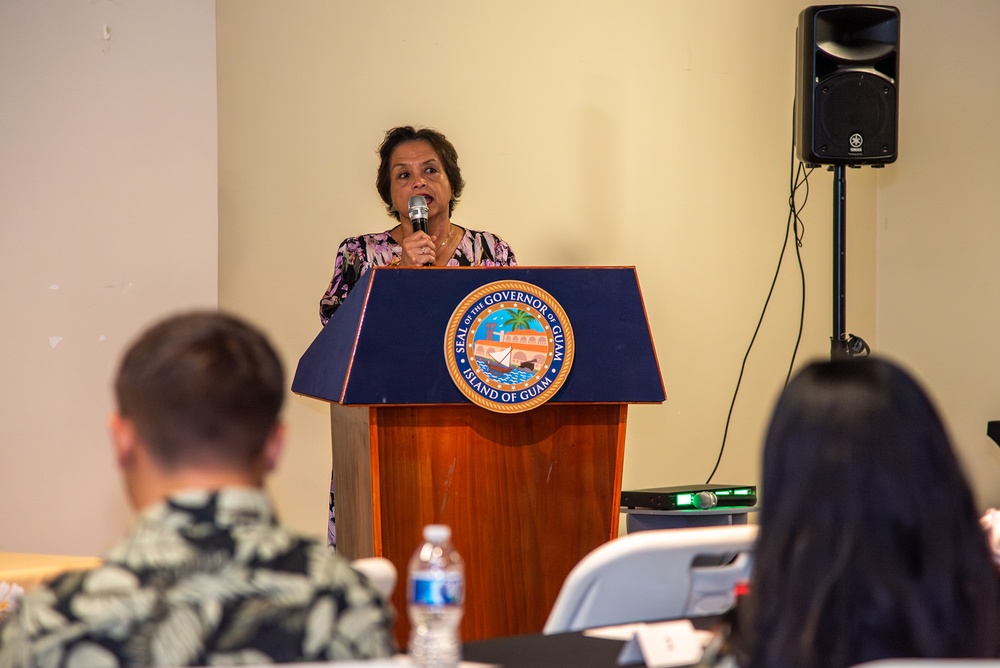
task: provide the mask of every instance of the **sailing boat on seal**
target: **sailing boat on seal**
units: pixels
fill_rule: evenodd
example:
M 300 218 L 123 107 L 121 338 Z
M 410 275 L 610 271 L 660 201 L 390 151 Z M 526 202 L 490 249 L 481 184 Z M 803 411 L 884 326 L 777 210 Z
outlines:
M 486 360 L 487 365 L 489 369 L 495 372 L 505 374 L 512 370 L 510 363 L 512 348 L 513 347 L 509 346 L 505 349 L 500 351 L 489 351 Z

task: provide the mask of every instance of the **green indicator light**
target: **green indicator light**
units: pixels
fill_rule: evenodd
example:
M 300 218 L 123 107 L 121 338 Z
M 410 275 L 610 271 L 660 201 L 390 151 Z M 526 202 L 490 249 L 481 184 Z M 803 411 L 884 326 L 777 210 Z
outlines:
M 738 495 L 743 495 L 745 496 L 750 494 L 750 490 L 748 489 L 736 489 L 738 490 L 734 490 L 734 493 Z
M 716 496 L 725 496 L 733 494 L 733 490 L 718 490 L 715 492 Z
M 678 494 L 676 498 L 676 502 L 677 506 L 693 506 L 693 498 L 692 494 L 686 493 L 688 494 Z

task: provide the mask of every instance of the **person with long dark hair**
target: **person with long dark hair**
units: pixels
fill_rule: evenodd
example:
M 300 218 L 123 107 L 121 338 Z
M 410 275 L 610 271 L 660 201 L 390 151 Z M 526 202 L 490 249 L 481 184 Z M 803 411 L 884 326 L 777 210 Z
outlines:
M 739 626 L 732 639 L 738 664 L 747 668 L 846 668 L 866 661 L 909 657 L 1000 657 L 1000 578 L 992 560 L 971 493 L 939 414 L 925 392 L 908 373 L 888 360 L 873 358 L 811 363 L 787 385 L 774 410 L 764 446 L 760 529 L 749 596 L 739 613 Z

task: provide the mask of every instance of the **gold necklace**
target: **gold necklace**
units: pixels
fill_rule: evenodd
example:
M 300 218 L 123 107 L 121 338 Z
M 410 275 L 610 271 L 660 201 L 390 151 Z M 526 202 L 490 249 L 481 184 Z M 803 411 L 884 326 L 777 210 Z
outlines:
M 444 241 L 437 247 L 437 250 L 441 250 L 450 240 L 454 228 L 453 224 L 449 224 L 449 230 L 446 236 Z

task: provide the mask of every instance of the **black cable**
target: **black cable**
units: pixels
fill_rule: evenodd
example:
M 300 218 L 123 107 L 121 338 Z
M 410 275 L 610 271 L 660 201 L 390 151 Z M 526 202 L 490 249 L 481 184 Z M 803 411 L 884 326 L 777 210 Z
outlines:
M 786 222 L 786 228 L 776 268 L 758 321 L 742 361 L 735 389 L 727 415 L 722 441 L 715 464 L 705 484 L 709 484 L 717 471 L 725 450 L 731 420 L 749 356 L 755 343 L 764 319 L 780 273 L 790 234 L 794 233 L 797 260 L 801 281 L 801 298 L 798 333 L 785 383 L 789 380 L 794 362 L 801 340 L 804 323 L 805 295 L 805 275 L 800 252 L 805 229 L 804 224 L 799 215 L 804 208 L 809 195 L 808 177 L 814 169 L 799 162 L 798 169 L 795 168 L 794 121 L 794 104 L 793 107 L 793 125 L 789 171 L 789 213 Z M 805 194 L 801 207 L 796 207 L 795 200 L 796 193 L 804 184 Z
M 802 162 L 799 162 L 796 179 L 792 186 L 792 191 L 790 196 L 789 205 L 794 217 L 793 227 L 795 232 L 797 265 L 799 270 L 801 286 L 801 295 L 799 321 L 797 336 L 786 375 L 785 386 L 789 382 L 800 345 L 804 328 L 804 320 L 806 285 L 806 279 L 801 254 L 805 229 L 804 224 L 800 216 L 806 205 L 810 192 L 808 178 L 814 168 L 805 166 Z M 795 194 L 804 184 L 805 190 L 801 205 L 796 208 L 795 201 Z

